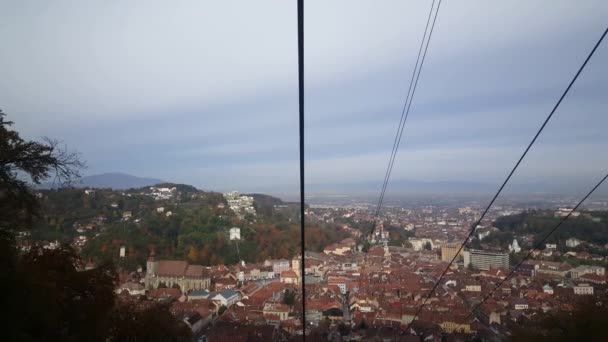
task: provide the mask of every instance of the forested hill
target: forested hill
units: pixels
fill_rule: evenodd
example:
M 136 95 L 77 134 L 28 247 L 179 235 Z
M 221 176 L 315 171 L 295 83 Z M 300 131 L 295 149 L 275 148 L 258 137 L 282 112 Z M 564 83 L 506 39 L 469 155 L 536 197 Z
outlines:
M 608 211 L 583 211 L 578 216 L 568 218 L 560 227 L 549 239 L 547 243 L 556 243 L 561 246 L 565 245 L 565 241 L 570 238 L 575 238 L 597 246 L 602 247 L 608 243 Z M 504 242 L 510 243 L 514 236 L 533 235 L 535 242 L 538 241 L 557 225 L 561 219 L 551 211 L 528 211 L 520 214 L 500 217 L 495 221 L 495 225 L 500 231 L 499 235 Z
M 108 189 L 76 189 L 42 190 L 37 192 L 41 206 L 41 215 L 35 220 L 31 236 L 23 239 L 22 243 L 59 241 L 77 246 L 85 260 L 100 261 L 104 259 L 112 259 L 124 267 L 133 269 L 140 265 L 144 265 L 151 248 L 155 250 L 157 257 L 185 260 L 206 265 L 238 263 L 235 241 L 229 241 L 228 230 L 232 227 L 240 227 L 242 239 L 239 243 L 241 258 L 248 262 L 262 261 L 268 258 L 288 258 L 297 254 L 300 248 L 298 210 L 273 197 L 259 194 L 252 195 L 258 215 L 241 220 L 229 208 L 221 193 L 202 191 L 188 185 L 167 183 L 155 186 L 121 191 Z M 313 243 L 307 244 L 307 248 L 317 251 L 328 245 L 346 237 L 342 231 L 331 225 L 315 225 L 306 228 L 315 238 Z M 120 246 L 126 246 L 126 258 L 119 258 Z

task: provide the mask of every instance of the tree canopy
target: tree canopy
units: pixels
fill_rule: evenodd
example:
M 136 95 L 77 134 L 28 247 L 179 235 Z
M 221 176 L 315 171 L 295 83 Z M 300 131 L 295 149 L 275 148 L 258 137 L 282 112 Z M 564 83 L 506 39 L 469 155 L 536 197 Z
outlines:
M 10 129 L 12 122 L 6 121 L 4 114 L 0 111 L 0 220 L 0 284 L 1 302 L 5 315 L 0 322 L 4 341 L 119 341 L 136 338 L 140 340 L 189 340 L 191 331 L 170 314 L 167 308 L 156 306 L 139 311 L 119 305 L 114 290 L 118 279 L 116 270 L 112 262 L 102 262 L 93 269 L 85 269 L 83 260 L 71 246 L 63 245 L 55 249 L 46 249 L 35 245 L 23 250 L 17 249 L 15 236 L 16 232 L 31 229 L 34 216 L 41 220 L 48 219 L 49 224 L 64 230 L 63 219 L 56 217 L 41 217 L 39 199 L 33 194 L 26 179 L 35 184 L 39 184 L 51 177 L 64 186 L 80 175 L 79 171 L 84 165 L 77 153 L 61 148 L 56 140 L 46 139 L 42 142 L 28 141 L 21 138 L 17 132 Z M 90 210 L 91 202 L 82 205 Z

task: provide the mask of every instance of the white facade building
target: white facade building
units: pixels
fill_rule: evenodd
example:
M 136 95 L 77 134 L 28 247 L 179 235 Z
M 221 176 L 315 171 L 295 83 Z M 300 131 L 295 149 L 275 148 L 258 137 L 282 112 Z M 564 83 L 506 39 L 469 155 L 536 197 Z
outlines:
M 514 239 L 512 243 L 512 244 L 509 245 L 509 251 L 515 253 L 519 253 L 521 251 L 521 247 L 519 245 L 517 241 L 517 239 Z
M 574 294 L 577 295 L 593 295 L 594 293 L 594 289 L 591 285 L 587 284 L 580 284 L 574 287 Z
M 582 241 L 578 239 L 574 238 L 571 238 L 566 240 L 566 246 L 570 248 L 574 248 L 581 244 Z

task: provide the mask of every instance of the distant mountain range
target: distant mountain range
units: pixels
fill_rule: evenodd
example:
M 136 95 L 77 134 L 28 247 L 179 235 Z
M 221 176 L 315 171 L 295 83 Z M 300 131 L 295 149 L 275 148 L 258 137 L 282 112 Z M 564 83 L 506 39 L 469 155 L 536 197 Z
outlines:
M 493 183 L 489 182 L 461 181 L 430 181 L 400 180 L 390 180 L 387 191 L 388 195 L 419 194 L 479 194 L 483 195 L 492 194 L 496 192 L 502 181 Z M 537 194 L 548 194 L 577 195 L 587 191 L 593 185 L 593 181 L 585 182 L 578 180 L 570 182 L 517 182 L 513 181 L 509 183 L 505 189 L 504 194 L 516 194 L 520 195 Z M 375 195 L 379 194 L 382 184 L 380 180 L 375 182 L 360 182 L 332 184 L 307 184 L 307 193 L 367 194 L 371 194 Z M 608 185 L 595 191 L 597 195 L 608 195 Z
M 491 191 L 493 187 L 491 184 L 476 182 L 442 181 L 431 182 L 408 180 L 392 180 L 389 184 L 390 193 L 449 193 L 453 192 L 458 193 L 474 193 Z M 353 193 L 370 193 L 374 194 L 379 193 L 382 184 L 379 180 L 372 182 L 355 182 L 335 184 L 312 184 L 308 185 L 308 190 L 312 192 L 330 192 Z
M 471 182 L 461 181 L 430 181 L 400 180 L 396 179 L 391 181 L 387 190 L 389 195 L 420 194 L 491 194 L 495 193 L 499 185 L 498 183 Z M 79 187 L 104 188 L 120 189 L 139 188 L 168 182 L 160 179 L 140 177 L 120 172 L 107 173 L 85 176 L 72 186 Z M 371 195 L 376 196 L 379 192 L 382 184 L 378 181 L 372 182 L 312 183 L 306 184 L 307 194 L 330 194 Z M 507 186 L 505 193 L 530 194 L 579 194 L 590 185 L 580 182 L 561 183 L 555 184 L 542 182 L 530 183 L 514 183 Z M 277 185 L 270 187 L 256 187 L 257 191 L 269 194 L 274 194 L 286 200 L 294 200 L 298 199 L 293 187 L 283 187 Z M 608 195 L 608 186 L 599 189 L 595 193 L 603 196 Z M 43 189 L 52 187 L 52 183 L 46 183 L 36 187 Z
M 80 187 L 105 188 L 121 189 L 136 188 L 153 185 L 166 182 L 160 179 L 139 177 L 123 173 L 104 173 L 102 174 L 83 176 L 75 186 Z

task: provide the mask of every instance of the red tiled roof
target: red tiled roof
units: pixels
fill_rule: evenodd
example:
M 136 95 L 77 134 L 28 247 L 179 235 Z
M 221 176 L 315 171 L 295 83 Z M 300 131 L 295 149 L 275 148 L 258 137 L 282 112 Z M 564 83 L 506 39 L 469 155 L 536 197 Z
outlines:
M 185 261 L 161 260 L 158 263 L 157 271 L 156 273 L 160 276 L 167 276 L 180 277 L 184 275 L 189 264 Z
M 298 277 L 296 273 L 295 272 L 291 270 L 289 270 L 281 272 L 281 278 L 296 278 Z
M 237 281 L 229 277 L 225 277 L 227 278 L 220 278 L 216 280 L 216 284 L 225 285 L 236 285 Z
M 188 265 L 185 274 L 185 276 L 190 277 L 201 277 L 203 276 L 204 268 L 202 265 Z
M 601 276 L 594 273 L 588 273 L 590 274 L 585 274 L 579 277 L 579 279 L 584 280 L 588 280 L 592 282 L 599 283 L 605 283 L 606 281 L 606 276 Z

